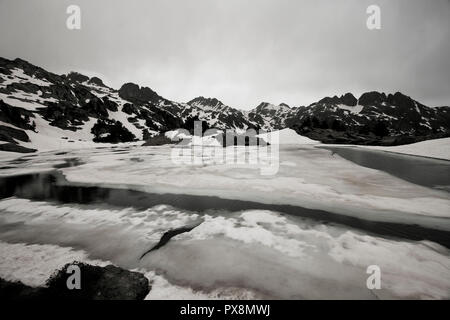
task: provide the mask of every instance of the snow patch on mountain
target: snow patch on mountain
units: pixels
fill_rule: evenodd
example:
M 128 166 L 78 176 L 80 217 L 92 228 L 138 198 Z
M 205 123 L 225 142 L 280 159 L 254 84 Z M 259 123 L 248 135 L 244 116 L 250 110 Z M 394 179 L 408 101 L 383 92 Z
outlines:
M 5 87 L 10 84 L 17 83 L 29 83 L 44 87 L 51 85 L 51 83 L 44 79 L 40 79 L 33 76 L 30 76 L 24 72 L 25 71 L 19 68 L 13 68 L 10 75 L 2 74 L 0 74 L 1 81 L 0 84 Z
M 337 105 L 338 108 L 343 109 L 349 111 L 349 112 L 354 114 L 358 114 L 362 111 L 363 107 L 364 106 L 359 105 L 353 106 L 349 106 L 342 104 Z
M 290 129 L 283 129 L 278 131 L 274 131 L 257 135 L 257 137 L 261 138 L 267 142 L 271 144 L 295 144 L 299 145 L 306 144 L 319 144 L 320 142 L 308 138 L 297 134 L 294 130 Z

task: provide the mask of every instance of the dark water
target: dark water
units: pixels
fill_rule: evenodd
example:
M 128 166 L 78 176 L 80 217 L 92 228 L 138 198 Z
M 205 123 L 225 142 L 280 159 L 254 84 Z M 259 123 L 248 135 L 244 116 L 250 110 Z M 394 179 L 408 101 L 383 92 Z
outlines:
M 379 235 L 411 240 L 428 240 L 436 242 L 450 248 L 450 232 L 414 225 L 385 222 L 375 222 L 338 214 L 295 206 L 266 204 L 256 202 L 224 199 L 216 197 L 175 194 L 156 194 L 124 189 L 120 189 L 83 185 L 69 185 L 62 174 L 57 171 L 44 173 L 30 174 L 0 178 L 0 199 L 15 196 L 21 198 L 44 201 L 52 201 L 61 203 L 111 205 L 122 207 L 148 208 L 156 205 L 165 204 L 178 208 L 201 213 L 210 210 L 224 210 L 230 212 L 253 209 L 270 210 L 305 218 L 322 223 L 330 223 L 347 226 Z
M 350 161 L 362 166 L 383 171 L 402 179 L 416 184 L 428 187 L 445 190 L 450 192 L 450 161 L 427 158 L 415 156 L 405 155 L 379 151 L 365 150 L 357 148 L 347 147 L 328 147 L 321 148 L 329 150 Z

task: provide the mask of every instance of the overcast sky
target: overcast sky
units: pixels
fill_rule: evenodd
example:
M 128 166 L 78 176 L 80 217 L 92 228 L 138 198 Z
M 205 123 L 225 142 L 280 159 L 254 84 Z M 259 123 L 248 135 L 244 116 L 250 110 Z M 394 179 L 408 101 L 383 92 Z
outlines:
M 100 0 L 34 0 L 0 0 L 0 56 L 12 59 L 19 57 L 57 73 L 65 73 L 71 70 L 101 77 L 106 84 L 118 89 L 124 82 L 133 82 L 150 87 L 168 99 L 185 102 L 199 95 L 216 98 L 233 107 L 251 109 L 263 101 L 293 105 L 307 105 L 325 96 L 350 92 L 358 96 L 363 92 L 371 90 L 390 92 L 400 91 L 428 105 L 450 105 L 450 0 L 390 0 L 386 1 L 372 0 L 309 0 L 130 0 L 122 1 Z M 81 7 L 81 30 L 67 30 L 66 25 L 66 7 L 75 3 Z M 366 9 L 372 3 L 381 7 L 381 30 L 368 30 Z

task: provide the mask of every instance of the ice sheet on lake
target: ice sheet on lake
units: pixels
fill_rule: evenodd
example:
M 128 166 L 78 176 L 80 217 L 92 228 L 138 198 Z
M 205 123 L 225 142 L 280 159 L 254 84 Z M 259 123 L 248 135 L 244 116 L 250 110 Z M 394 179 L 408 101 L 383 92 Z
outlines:
M 171 147 L 144 147 L 132 149 L 118 155 L 112 152 L 95 152 L 71 153 L 81 157 L 86 163 L 80 166 L 62 169 L 68 181 L 134 189 L 154 193 L 168 193 L 213 196 L 224 198 L 273 204 L 287 204 L 322 210 L 374 220 L 413 223 L 449 230 L 450 224 L 441 221 L 450 217 L 450 200 L 447 192 L 427 188 L 407 182 L 383 172 L 359 166 L 327 151 L 308 146 L 282 146 L 279 155 L 279 170 L 275 176 L 261 176 L 260 167 L 266 163 L 252 164 L 220 164 L 215 162 L 209 151 L 195 153 L 194 157 L 199 157 L 198 163 L 184 164 L 171 160 Z M 246 153 L 253 153 L 255 149 L 240 147 L 234 147 L 236 154 L 241 156 Z
M 217 296 L 245 297 L 248 293 L 256 297 L 285 298 L 449 298 L 450 280 L 449 250 L 433 243 L 389 240 L 334 226 L 320 224 L 270 211 L 250 210 L 239 212 L 210 212 L 200 217 L 195 212 L 182 211 L 165 205 L 153 207 L 146 210 L 107 208 L 96 209 L 88 205 L 60 205 L 14 198 L 0 200 L 1 217 L 0 240 L 15 243 L 47 243 L 53 246 L 77 249 L 75 251 L 54 249 L 56 255 L 49 258 L 48 251 L 30 249 L 28 254 L 23 254 L 22 247 L 0 251 L 2 258 L 7 257 L 4 264 L 0 264 L 0 276 L 11 273 L 15 266 L 14 251 L 21 260 L 31 256 L 29 262 L 35 264 L 33 259 L 43 257 L 43 270 L 48 270 L 73 258 L 103 261 L 108 261 L 131 270 L 145 270 L 156 285 L 149 298 L 162 298 L 175 291 L 180 293 L 179 297 L 204 296 L 211 298 Z M 168 244 L 139 260 L 140 255 L 155 244 L 165 230 L 198 221 L 199 217 L 203 222 L 197 228 L 174 237 Z M 373 264 L 378 265 L 382 271 L 382 290 L 373 291 L 366 289 L 366 267 Z M 32 275 L 42 271 L 37 263 L 35 268 L 25 270 Z M 15 277 L 25 277 L 25 272 L 20 271 Z

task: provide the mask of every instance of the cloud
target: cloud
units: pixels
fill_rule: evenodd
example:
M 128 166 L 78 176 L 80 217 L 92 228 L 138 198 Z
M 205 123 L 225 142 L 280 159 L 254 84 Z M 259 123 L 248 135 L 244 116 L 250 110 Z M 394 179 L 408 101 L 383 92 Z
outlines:
M 327 95 L 340 94 L 350 91 L 357 95 L 367 90 L 402 91 L 428 105 L 448 105 L 450 101 L 450 67 L 448 57 L 450 53 L 450 25 L 449 20 L 450 4 L 447 0 L 425 1 L 415 0 L 377 1 L 381 8 L 382 30 L 372 32 L 366 28 L 366 9 L 373 1 L 351 0 L 347 1 L 239 0 L 191 0 L 113 1 L 109 0 L 87 1 L 75 1 L 82 9 L 82 30 L 70 31 L 65 27 L 66 9 L 73 1 L 48 0 L 32 1 L 3 0 L 0 4 L 0 55 L 10 58 L 19 57 L 58 73 L 74 70 L 89 70 L 93 74 L 105 75 L 105 82 L 117 88 L 124 82 L 132 81 L 152 88 L 165 97 L 178 101 L 187 101 L 198 95 L 217 97 L 232 106 L 248 109 L 257 105 L 260 101 L 283 102 L 293 105 L 306 105 Z

